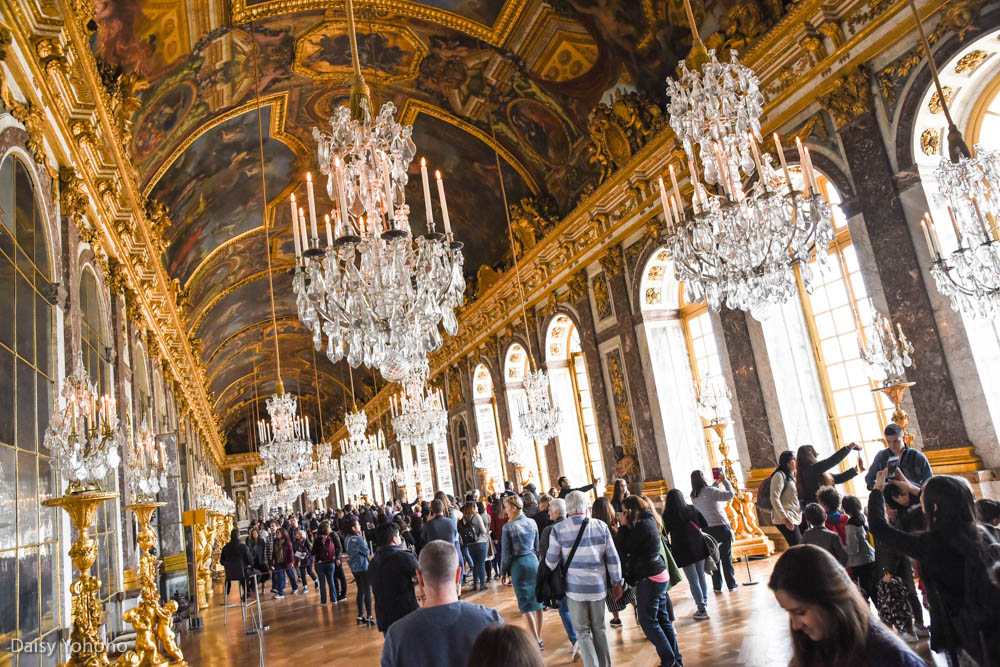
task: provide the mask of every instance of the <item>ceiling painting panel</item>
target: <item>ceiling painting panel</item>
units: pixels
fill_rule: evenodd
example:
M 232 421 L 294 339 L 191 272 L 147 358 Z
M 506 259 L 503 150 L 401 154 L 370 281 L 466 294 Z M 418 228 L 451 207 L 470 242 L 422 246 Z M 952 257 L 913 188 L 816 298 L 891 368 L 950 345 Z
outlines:
M 165 261 L 168 273 L 184 282 L 219 245 L 261 226 L 263 222 L 264 207 L 261 178 L 260 136 L 258 130 L 258 114 L 254 109 L 232 118 L 204 133 L 173 163 L 150 193 L 167 207 L 172 223 L 166 233 L 168 244 Z M 287 145 L 270 134 L 271 107 L 262 108 L 260 121 L 265 129 L 264 146 L 264 173 L 268 192 L 272 197 L 280 194 L 290 183 L 295 155 Z

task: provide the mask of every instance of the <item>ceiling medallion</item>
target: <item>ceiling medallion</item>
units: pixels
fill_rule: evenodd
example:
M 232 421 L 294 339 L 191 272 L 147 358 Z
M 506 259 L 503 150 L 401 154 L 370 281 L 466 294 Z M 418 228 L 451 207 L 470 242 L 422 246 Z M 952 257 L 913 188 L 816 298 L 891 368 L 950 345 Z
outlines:
M 327 357 L 334 363 L 345 357 L 350 365 L 378 368 L 386 379 L 395 382 L 444 343 L 438 325 L 454 336 L 459 328 L 454 309 L 463 303 L 464 287 L 462 243 L 454 242 L 441 174 L 436 172 L 437 193 L 440 201 L 444 234 L 436 232 L 426 162 L 420 162 L 428 234 L 413 238 L 405 196 L 409 165 L 416 153 L 411 127 L 395 121 L 393 103 L 385 103 L 376 118 L 372 119 L 370 96 L 359 65 L 352 1 L 346 1 L 353 68 L 353 84 L 349 107 L 339 106 L 330 118 L 330 133 L 314 128 L 321 173 L 327 176 L 327 192 L 335 207 L 325 220 L 325 248 L 321 242 L 311 175 L 307 175 L 308 218 L 311 228 L 306 228 L 306 211 L 291 198 L 296 255 L 293 283 L 300 320 L 310 329 L 317 350 L 327 340 Z
M 825 249 L 833 237 L 830 206 L 819 191 L 808 150 L 796 139 L 801 165 L 801 184 L 792 179 L 778 137 L 774 137 L 781 170 L 774 168 L 770 155 L 759 153 L 760 118 L 764 101 L 755 72 L 739 63 L 735 51 L 728 63 L 721 62 L 702 44 L 688 1 L 684 1 L 695 43 L 690 59 L 694 69 L 681 62 L 678 80 L 668 79 L 669 122 L 683 146 L 694 191 L 689 215 L 679 192 L 674 165 L 670 167 L 672 195 L 668 196 L 662 177 L 659 182 L 661 202 L 667 222 L 664 242 L 673 261 L 675 273 L 691 303 L 703 300 L 716 312 L 723 306 L 748 311 L 758 319 L 767 313 L 768 306 L 786 301 L 797 292 L 795 267 L 799 265 L 805 289 L 812 291 L 811 258 L 825 261 L 826 252 L 815 253 L 817 248 Z M 745 188 L 744 183 L 755 173 L 757 179 Z

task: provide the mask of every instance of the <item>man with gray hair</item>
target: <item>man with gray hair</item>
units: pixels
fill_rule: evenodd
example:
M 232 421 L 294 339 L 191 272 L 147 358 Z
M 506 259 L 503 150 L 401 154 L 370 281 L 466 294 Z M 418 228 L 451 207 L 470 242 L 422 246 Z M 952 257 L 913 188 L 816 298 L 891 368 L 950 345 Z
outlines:
M 547 501 L 549 522 L 541 531 L 539 543 L 539 552 L 543 557 L 543 563 L 540 564 L 538 577 L 541 578 L 546 567 L 544 563 L 544 556 L 547 552 L 549 547 L 551 534 L 555 526 L 565 520 L 566 510 L 565 500 L 557 498 Z M 577 636 L 572 624 L 568 606 L 568 601 L 565 597 L 557 602 L 559 615 L 571 644 L 572 658 L 575 661 L 579 653 L 579 646 L 577 642 Z
M 586 667 L 609 667 L 611 663 L 610 651 L 605 629 L 605 599 L 608 594 L 606 579 L 610 579 L 612 599 L 621 598 L 623 582 L 621 563 L 608 527 L 603 521 L 587 517 L 589 506 L 587 497 L 581 491 L 571 491 L 565 499 L 567 519 L 553 524 L 545 559 L 545 565 L 552 570 L 566 563 L 567 605 L 573 628 L 577 636 L 576 644 Z
M 386 631 L 381 660 L 381 667 L 420 667 L 431 665 L 438 667 L 465 667 L 473 643 L 482 629 L 491 624 L 504 622 L 495 609 L 458 600 L 457 590 L 462 574 L 457 553 L 453 545 L 444 540 L 434 540 L 425 545 L 420 553 L 416 574 L 417 580 L 423 591 L 424 599 L 422 607 L 394 622 Z

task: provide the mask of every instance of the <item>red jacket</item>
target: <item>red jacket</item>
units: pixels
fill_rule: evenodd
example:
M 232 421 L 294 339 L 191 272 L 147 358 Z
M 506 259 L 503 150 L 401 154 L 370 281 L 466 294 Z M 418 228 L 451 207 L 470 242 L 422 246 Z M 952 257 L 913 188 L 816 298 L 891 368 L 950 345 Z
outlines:
M 846 526 L 850 518 L 850 517 L 843 513 L 837 511 L 832 513 L 827 514 L 826 528 L 838 534 L 839 537 L 842 543 L 846 545 Z

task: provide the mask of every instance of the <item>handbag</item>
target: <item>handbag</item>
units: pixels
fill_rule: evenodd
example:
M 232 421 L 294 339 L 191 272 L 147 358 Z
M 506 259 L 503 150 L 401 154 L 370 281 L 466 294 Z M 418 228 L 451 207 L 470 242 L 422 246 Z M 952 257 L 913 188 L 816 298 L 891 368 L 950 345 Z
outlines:
M 590 518 L 584 518 L 578 534 L 565 564 L 557 565 L 555 569 L 550 569 L 545 563 L 544 556 L 541 561 L 536 576 L 536 600 L 540 603 L 552 607 L 558 606 L 558 602 L 566 597 L 567 588 L 567 573 Z
M 708 556 L 705 560 L 704 570 L 707 574 L 711 574 L 720 571 L 721 565 L 721 556 L 718 542 L 710 535 L 702 531 L 700 527 L 694 521 L 690 521 L 691 525 L 697 529 L 701 535 L 704 544 L 708 552 Z

